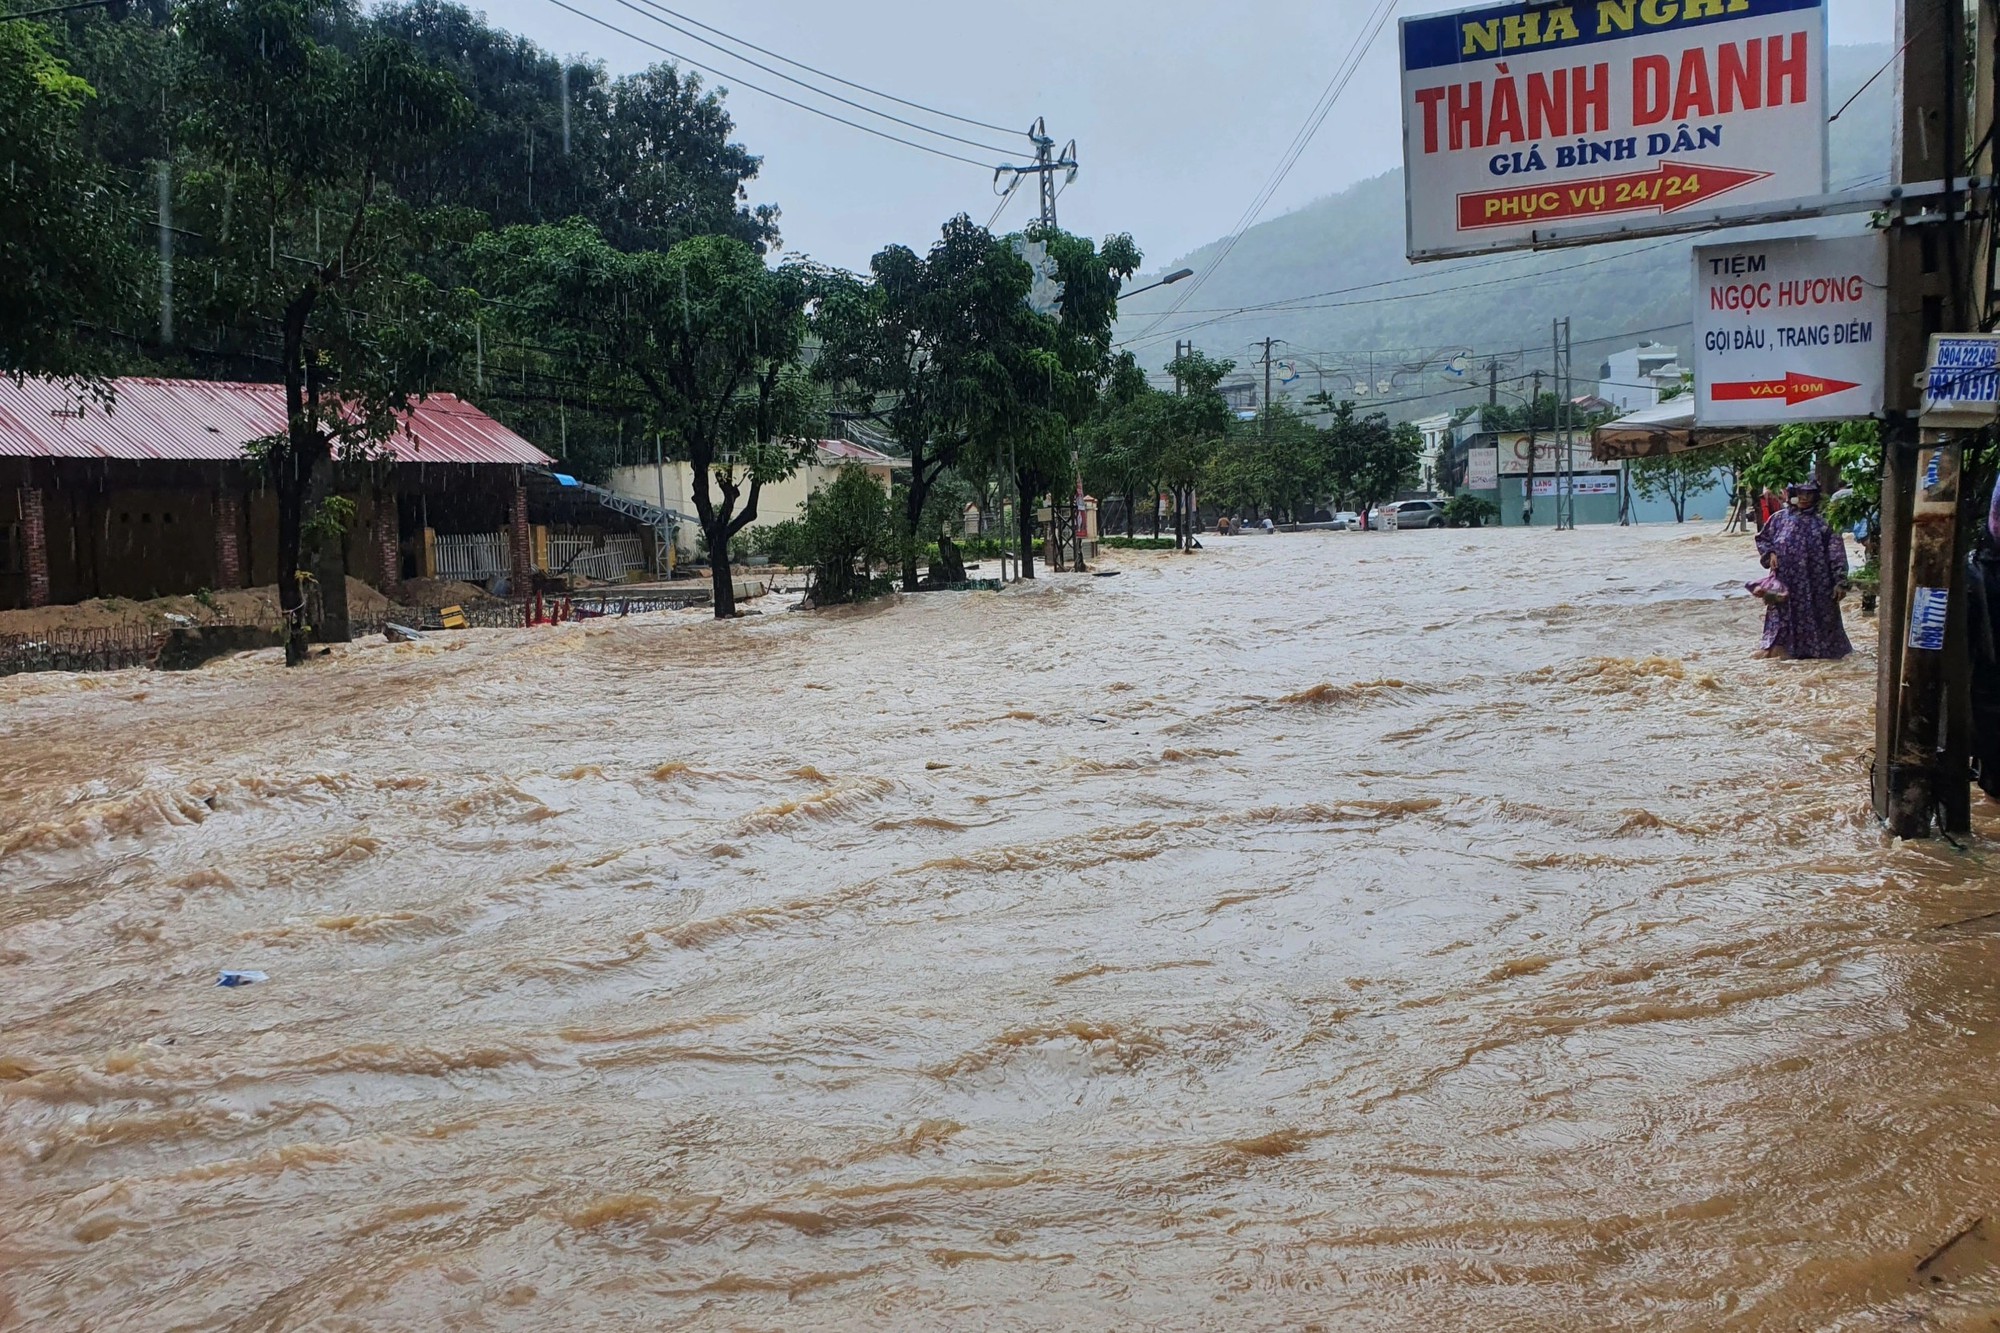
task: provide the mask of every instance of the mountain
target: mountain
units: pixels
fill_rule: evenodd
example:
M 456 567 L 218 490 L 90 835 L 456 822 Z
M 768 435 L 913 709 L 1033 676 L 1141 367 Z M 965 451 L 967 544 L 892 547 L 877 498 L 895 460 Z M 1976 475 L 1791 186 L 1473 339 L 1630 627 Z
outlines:
M 1606 353 L 1648 339 L 1685 346 L 1689 313 L 1689 248 L 1706 237 L 1695 235 L 1411 265 L 1404 257 L 1403 172 L 1394 170 L 1251 228 L 1182 309 L 1147 332 L 1183 288 L 1171 286 L 1135 299 L 1117 332 L 1148 369 L 1157 371 L 1172 355 L 1177 336 L 1238 363 L 1240 380 L 1262 355 L 1262 338 L 1284 339 L 1272 356 L 1293 359 L 1301 377 L 1288 390 L 1299 397 L 1320 387 L 1349 392 L 1342 368 L 1364 372 L 1373 353 L 1376 379 L 1394 378 L 1395 388 L 1375 396 L 1394 417 L 1408 418 L 1480 400 L 1474 386 L 1433 369 L 1413 369 L 1444 347 L 1470 347 L 1477 361 L 1502 356 L 1501 378 L 1551 366 L 1551 320 L 1570 317 L 1578 392 L 1588 392 Z M 1829 128 L 1829 179 L 1835 190 L 1887 180 L 1893 131 L 1893 77 L 1883 76 L 1866 88 Z M 1838 108 L 1890 59 L 1888 46 L 1848 46 L 1829 50 L 1830 105 Z M 1161 273 L 1186 266 L 1202 274 L 1224 243 L 1213 242 L 1162 266 Z M 1280 302 L 1281 308 L 1233 313 Z

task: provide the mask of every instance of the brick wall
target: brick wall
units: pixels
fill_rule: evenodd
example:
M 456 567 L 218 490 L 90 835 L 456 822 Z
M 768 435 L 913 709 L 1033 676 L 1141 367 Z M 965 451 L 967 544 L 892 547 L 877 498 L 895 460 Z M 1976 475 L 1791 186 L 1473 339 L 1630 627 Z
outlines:
M 22 539 L 25 549 L 27 577 L 27 600 L 29 606 L 46 606 L 49 602 L 51 593 L 43 491 L 38 487 L 25 487 L 20 489 L 20 507 L 22 523 Z
M 526 489 L 517 478 L 513 493 L 510 518 L 512 581 L 517 594 L 526 592 L 532 583 L 532 554 Z
M 215 576 L 217 589 L 236 589 L 244 586 L 241 550 L 242 502 L 240 497 L 234 490 L 224 490 L 217 493 L 214 508 Z
M 397 503 L 393 493 L 386 493 L 378 499 L 375 517 L 381 573 L 379 587 L 384 593 L 393 594 L 399 589 L 401 578 L 401 559 L 399 521 Z

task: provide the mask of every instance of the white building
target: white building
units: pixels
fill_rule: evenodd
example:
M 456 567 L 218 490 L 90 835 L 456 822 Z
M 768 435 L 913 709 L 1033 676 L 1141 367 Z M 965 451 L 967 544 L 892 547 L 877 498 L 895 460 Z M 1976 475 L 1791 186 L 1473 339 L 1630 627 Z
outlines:
M 1659 402 L 1661 393 L 1682 383 L 1685 374 L 1678 362 L 1677 348 L 1646 341 L 1634 347 L 1610 354 L 1601 365 L 1598 395 L 1624 413 L 1653 406 Z
M 1446 412 L 1412 421 L 1411 425 L 1421 434 L 1423 441 L 1420 463 L 1421 484 L 1425 490 L 1435 490 L 1440 470 L 1440 458 L 1448 452 L 1455 439 L 1452 412 Z

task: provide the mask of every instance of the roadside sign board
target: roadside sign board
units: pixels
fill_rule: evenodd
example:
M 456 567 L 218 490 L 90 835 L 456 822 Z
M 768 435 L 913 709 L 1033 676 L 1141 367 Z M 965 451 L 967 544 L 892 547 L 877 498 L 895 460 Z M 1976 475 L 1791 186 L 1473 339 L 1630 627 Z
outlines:
M 1933 334 L 1929 344 L 1920 424 L 1934 428 L 1976 428 L 1993 424 L 2000 418 L 2000 334 Z
M 1615 495 L 1618 491 L 1618 477 L 1616 473 L 1575 475 L 1569 478 L 1549 477 L 1535 477 L 1533 484 L 1533 497 L 1544 498 L 1559 494 L 1590 495 Z M 1523 477 L 1523 487 L 1528 484 Z
M 1769 426 L 1801 421 L 1854 418 L 1880 413 L 1884 403 L 1887 304 L 1885 239 L 1880 233 L 1828 238 L 1797 237 L 1694 247 L 1693 254 L 1696 426 Z
M 1822 0 L 1547 0 L 1496 5 L 1400 21 L 1408 256 L 1416 260 L 1528 247 L 1558 224 L 1567 238 L 1601 227 L 1607 240 L 1641 223 L 1653 231 L 1665 219 L 1699 229 L 1716 210 L 1823 194 L 1826 174 L 1825 11 Z
M 1497 453 L 1494 447 L 1474 447 L 1467 450 L 1467 465 L 1464 487 L 1470 490 L 1493 490 L 1499 488 Z

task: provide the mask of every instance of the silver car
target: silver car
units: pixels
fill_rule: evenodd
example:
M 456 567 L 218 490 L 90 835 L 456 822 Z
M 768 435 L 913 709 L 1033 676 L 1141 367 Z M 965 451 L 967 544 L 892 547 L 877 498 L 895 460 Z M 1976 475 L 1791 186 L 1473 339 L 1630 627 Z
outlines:
M 1444 501 L 1433 499 L 1400 501 L 1385 507 L 1384 515 L 1388 525 L 1398 530 L 1406 528 L 1443 528 L 1446 524 Z

